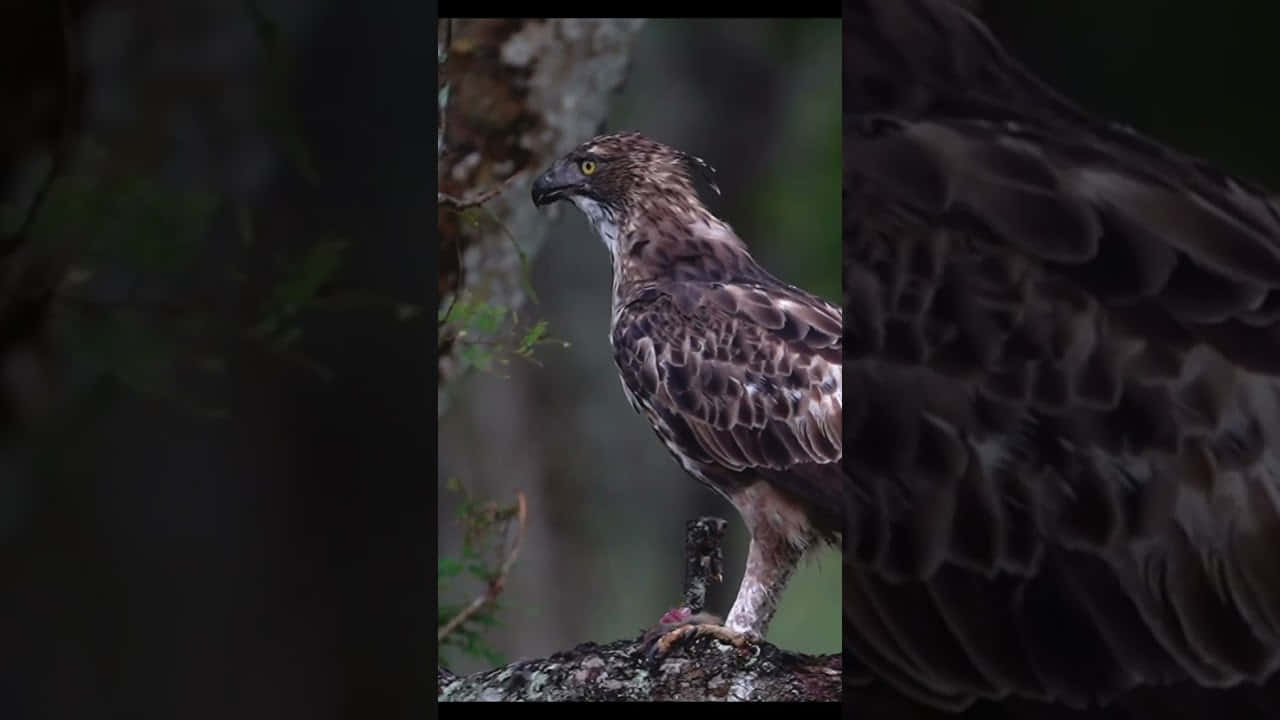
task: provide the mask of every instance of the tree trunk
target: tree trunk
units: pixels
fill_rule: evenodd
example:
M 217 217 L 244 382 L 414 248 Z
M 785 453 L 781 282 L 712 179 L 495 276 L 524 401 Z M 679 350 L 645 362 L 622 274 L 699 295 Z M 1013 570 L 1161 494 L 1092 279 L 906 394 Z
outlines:
M 446 308 L 461 294 L 516 313 L 525 305 L 528 289 L 523 281 L 528 261 L 541 245 L 557 209 L 540 212 L 530 203 L 529 188 L 534 176 L 576 145 L 596 134 L 606 116 L 612 93 L 622 85 L 633 39 L 643 20 L 600 19 L 440 20 L 440 86 L 438 94 L 441 124 L 438 146 L 439 307 Z M 439 416 L 447 409 L 449 383 L 460 374 L 456 337 L 441 333 L 438 359 Z

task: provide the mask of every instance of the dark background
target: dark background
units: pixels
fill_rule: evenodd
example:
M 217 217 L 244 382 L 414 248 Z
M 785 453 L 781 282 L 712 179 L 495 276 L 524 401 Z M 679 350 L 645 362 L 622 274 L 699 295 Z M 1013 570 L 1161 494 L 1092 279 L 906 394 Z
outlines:
M 1132 0 L 1124 3 L 1099 0 L 1042 0 L 1036 3 L 1013 0 L 978 0 L 981 15 L 1008 50 L 1052 86 L 1097 116 L 1133 127 L 1185 153 L 1199 156 L 1222 170 L 1252 179 L 1280 192 L 1280 95 L 1275 90 L 1275 73 L 1280 64 L 1275 30 L 1280 26 L 1280 4 L 1232 0 L 1209 3 L 1178 0 Z
M 199 1 L 23 0 L 0 10 L 0 278 L 0 647 L 0 717 L 331 718 L 421 716 L 428 706 L 431 540 L 428 251 L 427 194 L 433 182 L 432 7 L 419 3 L 381 4 L 304 0 Z

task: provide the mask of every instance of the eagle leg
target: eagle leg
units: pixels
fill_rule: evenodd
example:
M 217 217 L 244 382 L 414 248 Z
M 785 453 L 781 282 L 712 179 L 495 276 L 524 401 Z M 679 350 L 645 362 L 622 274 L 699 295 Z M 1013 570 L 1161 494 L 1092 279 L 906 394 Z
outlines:
M 752 503 L 741 496 L 735 499 L 751 533 L 746 566 L 735 601 L 727 618 L 726 626 L 733 631 L 763 639 L 776 611 L 780 597 L 811 541 L 812 531 L 802 519 L 796 517 L 787 524 L 778 520 L 781 514 Z M 765 498 L 771 501 L 774 496 L 770 492 Z M 777 507 L 775 502 L 766 504 Z

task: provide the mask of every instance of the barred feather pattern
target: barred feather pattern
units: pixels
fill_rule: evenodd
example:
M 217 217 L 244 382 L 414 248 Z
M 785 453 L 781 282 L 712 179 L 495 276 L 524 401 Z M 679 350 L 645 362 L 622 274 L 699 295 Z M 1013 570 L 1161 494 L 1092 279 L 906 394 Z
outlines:
M 975 18 L 945 0 L 845 0 L 844 344 L 847 365 L 844 624 L 847 671 L 863 671 L 916 701 L 955 711 L 982 699 L 1035 700 L 1081 707 L 1125 701 L 1145 686 L 1174 684 L 1273 693 L 1280 664 L 1280 210 L 1264 191 L 1122 127 L 1093 119 L 1020 68 Z

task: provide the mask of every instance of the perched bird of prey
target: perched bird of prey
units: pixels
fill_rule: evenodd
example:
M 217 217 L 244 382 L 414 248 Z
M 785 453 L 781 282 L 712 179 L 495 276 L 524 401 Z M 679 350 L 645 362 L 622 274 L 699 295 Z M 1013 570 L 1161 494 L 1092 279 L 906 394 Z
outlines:
M 1192 717 L 1211 710 L 1232 717 L 1275 717 L 1280 701 L 1280 207 L 1265 191 L 1121 126 L 1091 116 L 1038 80 L 1013 59 L 973 15 L 947 0 L 848 0 L 844 1 L 844 332 L 848 404 L 843 429 L 847 475 L 843 607 L 848 698 L 858 697 L 855 679 L 933 708 L 1011 718 L 1011 708 L 1107 707 L 1105 717 Z
M 737 643 L 763 638 L 781 593 L 806 548 L 817 541 L 839 542 L 842 518 L 841 423 L 841 311 L 833 305 L 775 277 L 757 263 L 742 240 L 699 200 L 694 179 L 712 181 L 712 169 L 703 161 L 634 132 L 595 137 L 567 154 L 536 180 L 531 193 L 536 206 L 567 199 L 583 212 L 611 254 L 613 275 L 611 343 L 625 395 L 687 472 L 730 501 L 741 514 L 750 536 L 746 571 L 724 627 L 702 622 L 698 628 Z

